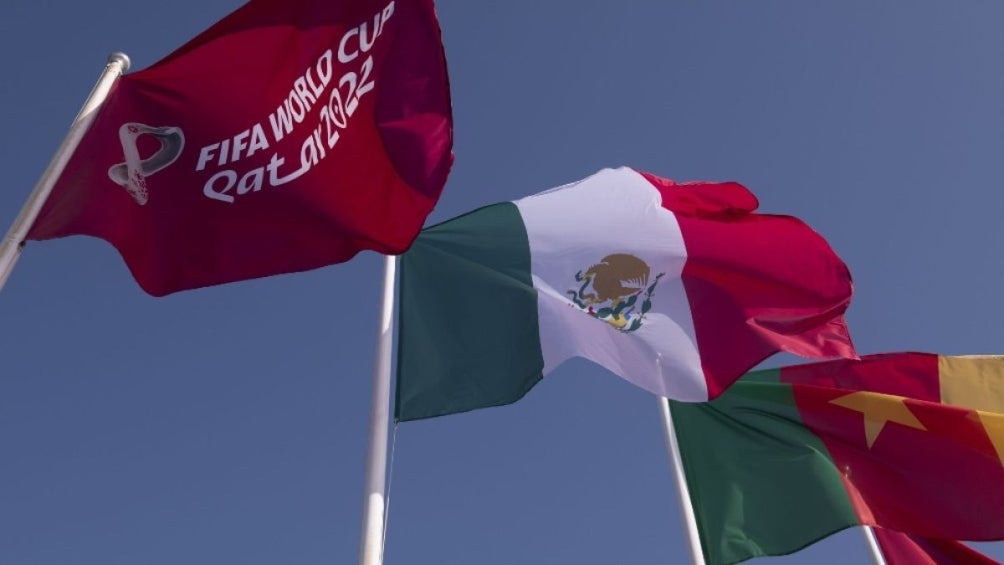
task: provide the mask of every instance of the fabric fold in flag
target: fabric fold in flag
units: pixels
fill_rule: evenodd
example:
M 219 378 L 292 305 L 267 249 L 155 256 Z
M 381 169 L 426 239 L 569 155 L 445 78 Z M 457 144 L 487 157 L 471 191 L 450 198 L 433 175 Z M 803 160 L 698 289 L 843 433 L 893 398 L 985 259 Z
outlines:
M 853 294 L 849 271 L 821 236 L 795 217 L 755 214 L 757 199 L 739 183 L 678 183 L 626 168 L 605 169 L 583 180 L 512 202 L 488 206 L 424 230 L 401 262 L 397 396 L 396 417 L 402 422 L 514 402 L 561 363 L 575 356 L 589 359 L 652 393 L 682 400 L 703 401 L 716 396 L 743 373 L 774 352 L 785 351 L 812 358 L 855 356 L 843 315 Z
M 100 237 L 117 248 L 142 289 L 153 295 L 283 273 L 302 271 L 348 260 L 363 249 L 398 255 L 410 246 L 440 196 L 452 163 L 452 114 L 445 58 L 432 0 L 252 0 L 182 47 L 147 69 L 121 77 L 61 175 L 27 237 L 36 241 L 78 234 Z
M 735 563 L 758 556 L 788 554 L 846 527 L 868 525 L 914 536 L 914 547 L 898 545 L 898 551 L 964 551 L 951 540 L 990 541 L 1004 539 L 1004 357 L 943 357 L 919 352 L 864 356 L 860 361 L 840 360 L 754 372 L 741 379 L 716 400 L 698 405 L 669 401 L 705 558 L 710 565 Z

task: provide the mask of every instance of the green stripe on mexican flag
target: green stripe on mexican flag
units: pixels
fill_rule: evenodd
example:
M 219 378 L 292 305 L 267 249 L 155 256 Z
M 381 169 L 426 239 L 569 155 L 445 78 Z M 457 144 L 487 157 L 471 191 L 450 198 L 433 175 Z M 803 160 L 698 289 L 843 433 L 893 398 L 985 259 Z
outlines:
M 738 183 L 677 183 L 628 169 L 605 169 L 583 180 L 509 203 L 491 205 L 425 230 L 401 260 L 397 419 L 418 419 L 514 402 L 565 360 L 577 356 L 589 359 L 658 396 L 700 402 L 715 396 L 757 362 L 780 350 L 811 357 L 855 356 L 843 317 L 853 291 L 848 270 L 820 236 L 796 218 L 755 214 L 756 198 Z

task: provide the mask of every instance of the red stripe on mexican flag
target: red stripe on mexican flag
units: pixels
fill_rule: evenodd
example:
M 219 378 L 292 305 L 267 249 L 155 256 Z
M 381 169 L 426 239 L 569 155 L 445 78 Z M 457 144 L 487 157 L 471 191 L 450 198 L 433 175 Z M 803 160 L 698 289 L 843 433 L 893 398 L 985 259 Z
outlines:
M 679 184 L 642 172 L 643 177 L 659 190 L 664 208 L 671 211 L 679 224 L 688 254 L 681 278 L 691 307 L 704 372 L 707 377 L 709 399 L 714 397 L 751 366 L 750 360 L 758 362 L 780 350 L 808 358 L 856 357 L 843 314 L 850 302 L 853 287 L 849 270 L 820 235 L 796 217 L 753 213 L 759 204 L 755 196 L 739 183 L 693 183 Z

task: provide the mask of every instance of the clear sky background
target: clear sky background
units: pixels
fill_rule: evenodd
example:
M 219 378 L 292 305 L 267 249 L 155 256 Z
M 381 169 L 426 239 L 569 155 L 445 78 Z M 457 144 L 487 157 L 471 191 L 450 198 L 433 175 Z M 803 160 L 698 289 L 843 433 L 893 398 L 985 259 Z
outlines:
M 857 288 L 848 319 L 860 353 L 918 350 L 949 354 L 1004 353 L 1004 260 L 1000 259 L 1004 128 L 1004 4 L 993 0 L 805 1 L 439 1 L 438 6 L 451 75 L 456 127 L 456 165 L 430 224 L 492 202 L 514 199 L 589 175 L 602 167 L 628 165 L 674 179 L 740 180 L 759 196 L 763 211 L 798 215 L 822 233 L 850 266 Z M 382 257 L 366 252 L 345 265 L 153 298 L 142 292 L 111 245 L 95 239 L 78 237 L 30 244 L 0 297 L 0 565 L 353 564 L 357 559 L 370 386 L 382 269 Z M 399 426 L 394 466 L 386 560 L 389 565 L 685 563 L 683 532 L 655 398 L 585 361 L 573 361 L 559 368 L 516 405 Z M 126 51 L 137 70 L 151 64 L 239 5 L 236 0 L 52 0 L 4 0 L 0 7 L 0 166 L 0 230 L 10 225 L 113 50 Z M 756 560 L 767 565 L 868 563 L 862 535 L 851 529 L 790 557 Z M 1004 543 L 980 545 L 998 559 L 1004 558 Z M 765 366 L 798 361 L 775 356 Z

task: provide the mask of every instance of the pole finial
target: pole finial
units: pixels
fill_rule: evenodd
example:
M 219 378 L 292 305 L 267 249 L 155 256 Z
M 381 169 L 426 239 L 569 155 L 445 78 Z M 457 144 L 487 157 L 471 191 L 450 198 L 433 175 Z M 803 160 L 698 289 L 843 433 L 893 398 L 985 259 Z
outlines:
M 131 63 L 130 59 L 125 53 L 119 52 L 114 52 L 108 56 L 108 64 L 119 63 L 123 66 L 121 72 L 124 74 L 129 70 Z

